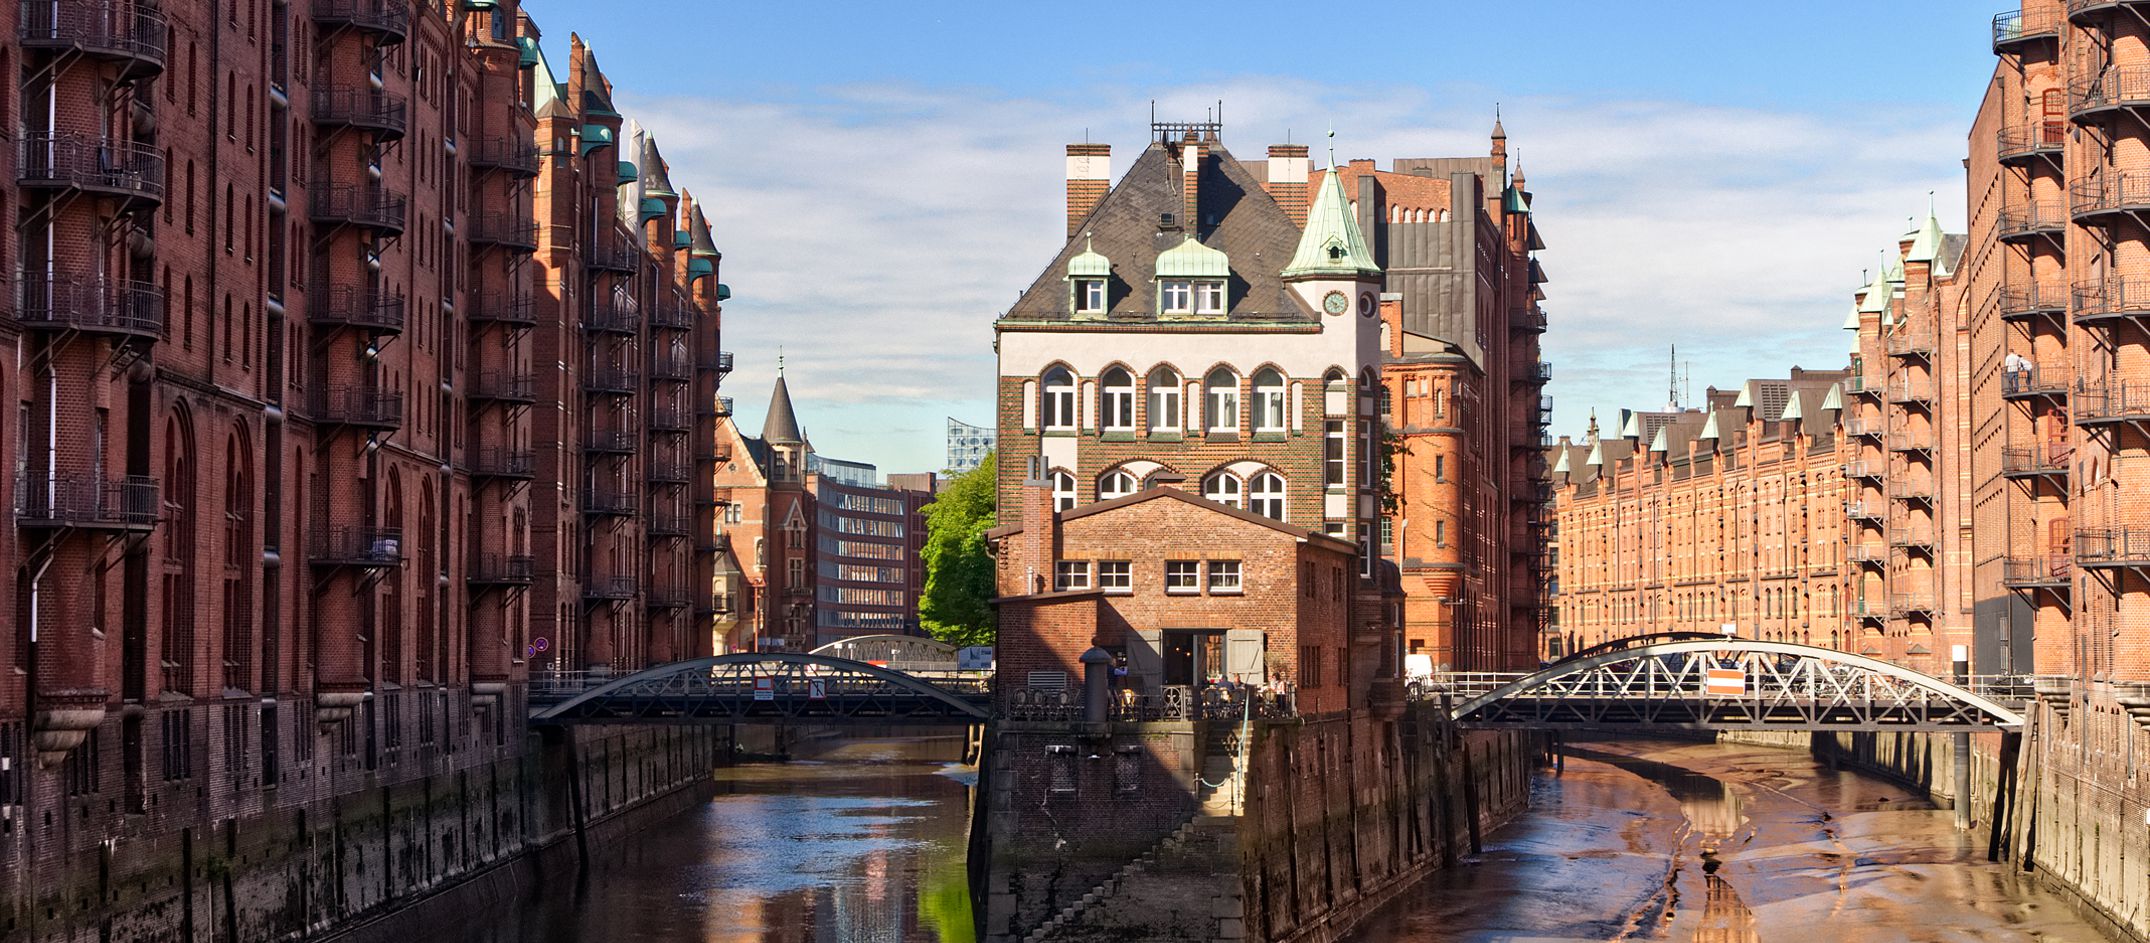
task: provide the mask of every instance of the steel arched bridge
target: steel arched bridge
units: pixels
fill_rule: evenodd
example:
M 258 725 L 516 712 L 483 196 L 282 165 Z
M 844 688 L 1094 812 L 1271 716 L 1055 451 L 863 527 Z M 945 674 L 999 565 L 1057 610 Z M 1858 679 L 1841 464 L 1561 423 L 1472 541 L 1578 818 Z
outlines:
M 2028 678 L 1975 678 L 1965 687 L 1868 657 L 1807 645 L 1733 638 L 1662 641 L 1580 654 L 1526 675 L 1436 674 L 1419 695 L 1449 697 L 1452 719 L 1467 726 L 1639 732 L 1653 729 L 1845 731 L 2016 731 L 2024 723 L 2018 707 L 2031 693 Z
M 817 723 L 977 724 L 990 716 L 990 683 L 981 675 L 952 672 L 936 675 L 912 674 L 845 658 L 803 653 L 755 652 L 701 658 L 669 663 L 577 690 L 557 692 L 554 703 L 535 705 L 529 723 L 540 725 L 611 723 L 728 724 L 790 722 Z

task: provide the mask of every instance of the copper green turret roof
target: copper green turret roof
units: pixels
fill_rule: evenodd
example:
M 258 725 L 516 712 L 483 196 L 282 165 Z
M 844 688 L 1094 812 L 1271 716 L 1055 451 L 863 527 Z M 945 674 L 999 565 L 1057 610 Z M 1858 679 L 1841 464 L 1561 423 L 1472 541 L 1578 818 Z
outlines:
M 1925 221 L 1915 231 L 1912 244 L 1906 256 L 1906 261 L 1932 263 L 1939 259 L 1943 250 L 1945 232 L 1931 207 Z
M 1308 214 L 1306 224 L 1291 260 L 1281 273 L 1285 279 L 1313 277 L 1351 277 L 1381 274 L 1344 193 L 1338 169 L 1332 166 L 1325 174 Z

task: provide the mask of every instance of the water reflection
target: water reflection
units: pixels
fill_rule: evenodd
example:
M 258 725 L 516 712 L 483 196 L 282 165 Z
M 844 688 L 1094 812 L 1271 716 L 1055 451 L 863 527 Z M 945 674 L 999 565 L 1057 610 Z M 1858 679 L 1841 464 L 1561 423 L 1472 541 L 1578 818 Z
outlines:
M 437 937 L 479 943 L 644 943 L 687 939 L 715 943 L 971 943 L 973 933 L 964 860 L 968 831 L 968 800 L 974 777 L 946 760 L 961 753 L 962 741 L 892 740 L 840 744 L 815 760 L 718 769 L 717 794 L 708 803 L 594 854 L 593 867 L 578 880 L 571 874 L 464 922 L 461 932 Z

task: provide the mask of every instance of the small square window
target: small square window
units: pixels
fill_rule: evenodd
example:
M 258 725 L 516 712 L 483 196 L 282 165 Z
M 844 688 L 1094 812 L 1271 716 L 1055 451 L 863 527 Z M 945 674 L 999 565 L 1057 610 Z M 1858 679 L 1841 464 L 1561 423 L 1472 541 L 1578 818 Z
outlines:
M 1216 594 L 1238 594 L 1242 592 L 1241 563 L 1236 561 L 1211 561 L 1208 566 L 1208 582 L 1209 592 Z
M 1060 561 L 1055 563 L 1055 589 L 1060 591 L 1081 590 L 1088 589 L 1090 584 L 1089 562 L 1085 561 Z
M 1200 565 L 1198 561 L 1175 560 L 1166 562 L 1165 583 L 1166 592 L 1170 594 L 1192 594 L 1200 592 Z
M 1077 311 L 1091 313 L 1106 311 L 1107 304 L 1106 282 L 1101 279 L 1084 279 L 1077 282 Z
M 1109 594 L 1132 594 L 1131 561 L 1099 561 L 1097 575 L 1099 588 Z
M 1162 311 L 1166 313 L 1190 313 L 1193 309 L 1192 284 L 1183 280 L 1167 280 L 1160 283 L 1160 298 Z
M 1195 311 L 1201 314 L 1220 314 L 1225 312 L 1225 284 L 1220 281 L 1204 281 L 1195 283 L 1196 298 Z

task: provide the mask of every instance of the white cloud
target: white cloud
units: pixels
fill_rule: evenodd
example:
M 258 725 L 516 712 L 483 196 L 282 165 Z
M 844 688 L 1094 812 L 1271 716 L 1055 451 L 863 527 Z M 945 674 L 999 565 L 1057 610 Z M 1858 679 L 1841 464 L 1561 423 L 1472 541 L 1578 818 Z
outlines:
M 1322 128 L 1336 127 L 1339 158 L 1483 154 L 1492 92 L 1317 85 L 1282 78 L 1246 77 L 1216 85 L 1165 89 L 1090 88 L 1052 99 L 890 85 L 819 89 L 809 101 L 765 102 L 622 96 L 629 112 L 657 135 L 677 182 L 692 190 L 711 215 L 735 299 L 726 306 L 725 345 L 741 354 L 728 388 L 755 426 L 781 344 L 801 418 L 822 450 L 903 470 L 939 464 L 941 414 L 989 422 L 993 390 L 992 321 L 1053 255 L 1063 231 L 1062 145 L 1084 136 L 1115 145 L 1115 171 L 1124 170 L 1144 143 L 1152 95 L 1162 118 L 1198 117 L 1223 99 L 1227 142 L 1241 159 L 1256 159 L 1273 140 L 1319 141 Z M 1588 408 L 1657 407 L 1665 397 L 1664 351 L 1674 342 L 1693 363 L 1695 387 L 1843 363 L 1846 340 L 1836 329 L 1860 272 L 1938 189 L 1944 222 L 1959 221 L 1962 132 L 1951 117 L 1879 106 L 1826 115 L 1635 101 L 1563 98 L 1507 102 L 1507 127 L 1528 179 L 1544 236 L 1558 429 L 1578 433 Z

